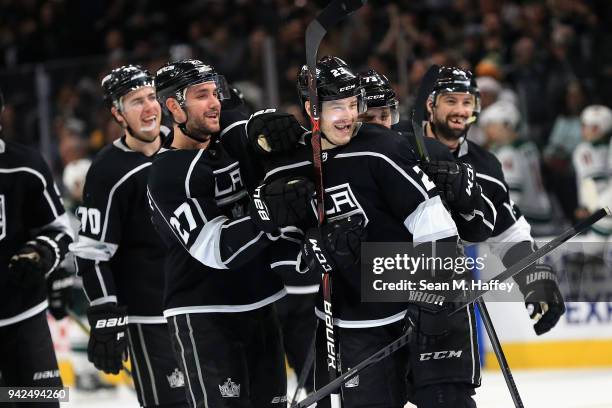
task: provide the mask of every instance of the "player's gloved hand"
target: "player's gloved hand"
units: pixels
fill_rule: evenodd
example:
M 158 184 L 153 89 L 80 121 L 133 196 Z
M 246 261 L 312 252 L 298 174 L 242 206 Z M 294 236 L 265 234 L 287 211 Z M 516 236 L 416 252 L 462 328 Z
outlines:
M 49 311 L 56 320 L 62 320 L 67 314 L 67 308 L 71 307 L 71 292 L 74 281 L 74 275 L 64 268 L 60 267 L 49 276 L 47 280 L 47 290 L 49 301 Z
M 254 223 L 263 231 L 267 233 L 275 233 L 282 227 L 296 225 L 307 219 L 308 215 L 312 213 L 312 201 L 314 193 L 314 184 L 307 179 L 302 177 L 285 177 L 269 183 L 261 185 L 254 190 L 251 201 L 249 205 L 249 212 Z
M 9 282 L 16 286 L 23 288 L 31 288 L 35 286 L 43 284 L 45 275 L 52 270 L 59 258 L 59 254 L 48 244 L 40 239 L 35 239 L 27 242 L 25 246 L 12 256 L 9 262 L 8 277 Z
M 431 161 L 429 162 L 423 162 L 419 165 L 423 170 L 432 180 L 438 188 L 442 197 L 452 208 L 460 211 L 469 212 L 473 209 L 472 203 L 480 194 L 480 187 L 475 180 L 475 172 L 470 164 L 458 162 L 444 161 Z
M 254 113 L 251 117 L 246 126 L 249 142 L 255 152 L 262 154 L 279 153 L 289 152 L 295 150 L 301 137 L 306 130 L 302 127 L 293 115 L 273 110 L 267 110 Z
M 443 302 L 435 303 L 420 302 L 409 302 L 407 308 L 404 320 L 404 330 L 412 329 L 412 334 L 408 337 L 408 341 L 412 344 L 424 346 L 427 345 L 435 345 L 441 339 L 448 334 L 451 328 L 452 318 L 449 314 L 454 309 L 449 306 L 443 304 Z M 437 299 L 437 295 L 433 293 L 431 294 L 423 294 L 424 296 L 431 295 L 431 299 Z
M 307 231 L 302 246 L 301 257 L 305 262 L 309 270 L 322 273 L 340 269 L 344 269 L 356 264 L 360 260 L 361 248 L 361 244 L 366 238 L 365 220 L 362 215 L 357 214 L 340 220 L 331 222 L 324 225 L 319 228 L 312 228 Z
M 127 321 L 126 308 L 112 303 L 105 303 L 100 305 L 90 306 L 87 312 L 87 314 L 91 330 L 88 346 L 88 360 L 93 363 L 95 367 L 109 374 L 117 374 L 123 368 L 123 361 L 127 360 Z
M 525 304 L 531 319 L 535 321 L 534 330 L 537 335 L 541 335 L 547 332 L 554 327 L 560 318 L 565 312 L 565 306 L 563 298 L 558 286 L 556 275 L 552 267 L 546 264 L 535 264 L 534 266 L 519 274 L 515 278 L 520 290 L 524 297 Z

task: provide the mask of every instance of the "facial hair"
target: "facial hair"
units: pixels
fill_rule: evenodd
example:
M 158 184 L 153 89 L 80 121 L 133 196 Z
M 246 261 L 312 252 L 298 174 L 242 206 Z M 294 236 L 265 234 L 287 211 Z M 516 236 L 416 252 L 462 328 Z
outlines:
M 434 114 L 433 121 L 433 125 L 435 132 L 437 136 L 447 140 L 456 140 L 465 135 L 466 131 L 466 125 L 462 130 L 453 129 L 448 126 L 448 121 L 449 117 L 445 118 L 448 120 L 440 121 Z
M 212 129 L 205 124 L 205 118 L 201 117 L 194 117 L 194 115 L 188 115 L 188 119 L 186 125 L 186 126 L 190 133 L 206 139 L 211 135 L 219 131 L 219 128 Z

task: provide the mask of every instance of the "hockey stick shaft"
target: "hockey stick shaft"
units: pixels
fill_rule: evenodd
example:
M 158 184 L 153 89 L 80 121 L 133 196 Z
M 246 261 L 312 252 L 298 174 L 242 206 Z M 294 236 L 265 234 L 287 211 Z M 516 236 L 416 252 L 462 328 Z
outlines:
M 522 271 L 574 236 L 585 230 L 598 221 L 607 215 L 611 215 L 610 209 L 606 207 L 595 212 L 590 216 L 567 230 L 559 236 L 488 281 L 504 281 Z M 358 364 L 334 380 L 308 396 L 297 405 L 298 408 L 305 408 L 325 397 L 337 389 L 344 383 L 366 368 L 387 357 L 406 344 L 413 328 L 409 327 L 405 333 L 394 341 Z M 458 312 L 468 305 L 478 300 L 490 290 L 473 291 L 469 296 L 459 296 L 451 302 L 460 303 L 460 305 L 451 315 Z
M 91 331 L 87 324 L 83 322 L 77 314 L 72 309 L 68 308 L 67 307 L 66 311 L 68 315 L 77 325 L 87 336 L 90 336 L 91 332 Z M 122 365 L 122 369 L 126 372 L 128 376 L 132 377 L 132 373 L 130 369 L 129 369 L 124 365 Z
M 495 329 L 484 300 L 481 297 L 477 302 L 481 317 L 489 338 L 506 383 L 513 401 L 516 408 L 524 408 L 524 406 L 514 379 Z
M 366 2 L 359 0 L 333 0 L 307 27 L 305 38 L 306 57 L 309 74 L 308 88 L 312 129 L 311 143 L 313 156 L 314 178 L 317 197 L 317 210 L 319 229 L 323 223 L 325 218 L 324 194 L 321 137 L 320 122 L 320 110 L 316 79 L 316 64 L 319 45 L 329 28 L 362 6 Z M 326 343 L 328 371 L 330 382 L 336 378 L 340 368 L 337 350 L 337 338 L 333 324 L 332 297 L 332 281 L 328 270 L 322 274 L 322 285 L 325 319 L 327 345 Z M 340 394 L 334 393 L 331 398 L 332 408 L 340 406 Z
M 430 158 L 424 140 L 425 136 L 424 134 L 423 123 L 425 116 L 426 104 L 427 100 L 433 89 L 439 72 L 439 66 L 434 64 L 427 70 L 420 83 L 413 107 L 411 120 L 415 139 L 415 143 L 420 157 L 424 162 L 429 162 Z
M 314 362 L 315 357 L 316 335 L 316 327 L 315 332 L 309 348 L 308 353 L 301 371 L 299 374 L 297 386 L 295 390 L 289 406 L 293 408 L 297 402 L 297 397 L 300 389 L 304 388 L 307 379 L 312 369 Z M 318 327 L 318 321 L 317 324 Z

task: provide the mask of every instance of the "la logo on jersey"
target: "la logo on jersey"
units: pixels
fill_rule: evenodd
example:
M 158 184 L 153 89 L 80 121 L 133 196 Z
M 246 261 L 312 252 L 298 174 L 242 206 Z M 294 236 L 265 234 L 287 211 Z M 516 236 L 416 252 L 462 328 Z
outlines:
M 213 171 L 215 178 L 215 197 L 217 205 L 221 206 L 230 204 L 246 196 L 247 193 L 242 180 L 238 161 L 224 168 Z
M 365 220 L 365 226 L 368 222 L 368 219 L 362 207 L 355 197 L 349 184 L 345 183 L 324 189 L 326 192 L 325 197 L 326 215 L 330 221 L 337 219 L 345 218 L 357 214 L 362 214 Z
M 5 196 L 1 194 L 0 195 L 0 240 L 2 240 L 6 235 L 6 222 L 5 203 Z

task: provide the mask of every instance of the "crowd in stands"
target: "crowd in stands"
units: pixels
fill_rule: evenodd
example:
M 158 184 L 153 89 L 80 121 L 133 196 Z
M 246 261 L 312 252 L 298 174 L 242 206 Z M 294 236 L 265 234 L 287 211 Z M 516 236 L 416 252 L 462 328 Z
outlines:
M 35 145 L 40 142 L 41 115 L 48 114 L 52 149 L 47 155 L 59 175 L 68 163 L 90 156 L 122 133 L 102 104 L 99 82 L 109 69 L 127 63 L 141 63 L 153 72 L 169 59 L 195 57 L 213 65 L 241 90 L 251 109 L 264 107 L 269 99 L 264 82 L 266 71 L 266 47 L 272 50 L 280 106 L 300 116 L 294 84 L 299 67 L 304 63 L 304 29 L 326 0 L 190 0 L 174 2 L 159 0 L 1 0 L 0 5 L 0 84 L 8 103 L 2 119 L 4 137 Z M 431 63 L 463 66 L 478 75 L 485 106 L 505 97 L 517 106 L 521 117 L 520 136 L 534 142 L 542 153 L 545 186 L 560 197 L 566 217 L 574 218 L 576 188 L 571 186 L 573 177 L 571 154 L 581 140 L 580 114 L 584 107 L 596 103 L 612 107 L 612 2 L 605 0 L 370 0 L 361 10 L 326 36 L 318 55 L 334 54 L 360 69 L 373 68 L 391 78 L 402 104 L 402 112 L 406 116 L 423 73 Z M 41 98 L 48 98 L 50 112 L 41 109 Z

